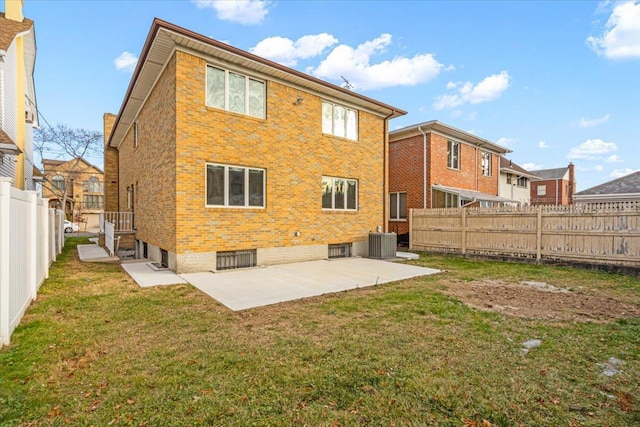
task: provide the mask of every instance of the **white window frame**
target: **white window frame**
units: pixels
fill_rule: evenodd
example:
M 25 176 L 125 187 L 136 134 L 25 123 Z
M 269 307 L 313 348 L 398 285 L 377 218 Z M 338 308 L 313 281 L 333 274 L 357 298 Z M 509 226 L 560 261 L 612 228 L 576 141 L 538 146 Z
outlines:
M 209 94 L 208 69 L 211 68 L 224 72 L 224 105 L 223 109 L 226 111 L 247 115 L 247 116 L 262 119 L 266 119 L 266 81 L 249 76 L 245 74 L 223 68 L 215 65 L 207 64 L 205 72 L 205 104 L 211 108 L 219 108 L 208 103 Z M 241 76 L 245 78 L 245 89 L 244 112 L 240 113 L 240 112 L 231 111 L 229 107 L 229 97 L 230 93 L 229 88 L 229 75 L 230 73 Z M 262 101 L 263 105 L 262 110 L 262 115 L 254 115 L 249 113 L 248 110 L 250 103 L 250 91 L 249 89 L 250 81 L 261 83 L 263 88 L 262 97 Z
M 460 170 L 460 143 L 452 140 L 447 140 L 447 168 L 453 169 Z M 455 150 L 455 155 L 454 153 Z
M 482 175 L 485 176 L 490 177 L 492 173 L 492 155 L 491 153 L 486 151 L 482 151 L 481 154 L 481 163 Z
M 518 176 L 516 183 L 517 187 L 523 188 L 527 188 L 528 186 L 528 181 L 527 177 L 521 176 L 519 178 Z
M 208 208 L 243 209 L 266 209 L 266 190 L 267 170 L 263 168 L 249 167 L 245 166 L 206 162 L 205 165 L 205 206 Z M 223 185 L 224 191 L 223 204 L 208 204 L 208 195 L 207 195 L 209 187 L 208 182 L 208 167 L 211 166 L 224 167 L 224 181 Z M 244 205 L 233 205 L 229 204 L 229 170 L 232 169 L 244 169 L 244 179 L 243 183 L 244 187 Z M 249 187 L 249 171 L 258 171 L 262 172 L 262 205 L 256 206 L 249 204 L 250 200 Z
M 546 196 L 546 184 L 544 185 L 538 185 L 537 188 L 537 196 Z
M 405 192 L 389 192 L 389 220 L 396 221 L 407 221 L 407 199 L 406 201 L 407 193 Z M 396 197 L 396 204 L 395 208 L 396 216 L 392 216 L 393 208 L 391 199 L 394 194 Z M 401 197 L 404 195 L 405 201 L 405 209 L 403 213 L 400 208 L 402 204 L 401 203 Z
M 359 205 L 359 184 L 357 179 L 351 178 L 334 177 L 328 176 L 322 176 L 322 181 L 323 185 L 322 192 L 323 197 L 325 193 L 325 185 L 324 187 L 325 180 L 330 180 L 332 189 L 331 196 L 331 207 L 329 208 L 323 206 L 323 202 L 321 197 L 321 205 L 323 211 L 349 211 L 354 212 L 358 211 Z M 346 185 L 349 181 L 355 183 L 355 208 L 348 208 L 348 191 L 344 192 L 343 208 L 335 208 L 335 197 L 336 181 L 339 180 L 346 181 L 345 182 Z
M 321 118 L 322 132 L 328 134 L 342 138 L 357 141 L 359 133 L 359 114 L 358 110 L 347 107 L 343 105 L 334 103 L 329 101 L 323 100 L 322 105 Z M 344 119 L 344 127 L 343 132 L 339 132 L 336 125 L 336 109 L 339 108 L 344 109 L 345 114 Z M 326 125 L 324 115 L 325 108 L 331 108 L 331 130 Z M 355 128 L 350 131 L 348 118 L 351 113 L 355 118 Z

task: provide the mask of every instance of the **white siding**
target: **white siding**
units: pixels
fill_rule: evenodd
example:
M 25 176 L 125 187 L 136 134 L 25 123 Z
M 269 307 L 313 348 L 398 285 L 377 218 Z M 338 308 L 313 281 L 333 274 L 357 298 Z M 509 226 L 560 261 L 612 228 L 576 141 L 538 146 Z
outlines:
M 7 54 L 4 60 L 4 81 L 3 85 L 4 89 L 4 117 L 2 123 L 2 128 L 15 143 L 17 139 L 17 73 L 16 50 L 15 43 L 12 43 L 7 51 Z

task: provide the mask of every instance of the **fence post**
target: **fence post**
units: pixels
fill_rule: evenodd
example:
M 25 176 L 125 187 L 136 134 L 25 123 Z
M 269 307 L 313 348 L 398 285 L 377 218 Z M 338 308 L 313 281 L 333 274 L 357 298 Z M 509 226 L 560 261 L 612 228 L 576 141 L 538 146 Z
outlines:
M 40 253 L 42 265 L 44 270 L 44 275 L 43 280 L 49 277 L 49 251 L 50 247 L 49 240 L 49 219 L 48 214 L 49 210 L 48 206 L 49 202 L 49 198 L 41 198 L 40 201 L 42 207 L 39 212 L 40 240 L 38 243 L 41 249 Z
M 11 185 L 14 180 L 10 178 L 0 177 L 0 346 L 10 344 L 10 339 L 9 335 L 10 327 L 10 270 L 9 266 L 10 254 L 10 214 L 11 192 Z
M 413 215 L 414 209 L 410 207 L 409 214 L 409 225 L 408 223 L 409 229 L 409 250 L 413 250 L 413 230 L 412 226 L 413 222 Z
M 461 208 L 461 229 L 462 227 L 461 236 L 461 252 L 463 256 L 466 254 L 466 208 Z
M 541 254 L 542 232 L 542 206 L 537 206 L 537 221 L 536 252 L 536 262 L 539 263 L 541 262 Z
M 38 228 L 37 217 L 37 193 L 34 191 L 29 191 L 28 197 L 29 203 L 27 223 L 27 230 L 26 234 L 28 242 L 27 243 L 27 260 L 25 268 L 27 269 L 27 276 L 26 274 L 31 299 L 36 299 L 37 295 L 37 281 L 36 277 L 37 263 L 37 254 L 38 250 L 37 245 L 37 232 Z

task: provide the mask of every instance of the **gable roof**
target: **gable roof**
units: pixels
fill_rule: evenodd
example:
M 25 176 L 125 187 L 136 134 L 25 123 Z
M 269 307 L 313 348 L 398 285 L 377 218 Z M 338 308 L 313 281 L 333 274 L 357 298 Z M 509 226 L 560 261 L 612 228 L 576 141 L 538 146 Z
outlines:
M 213 39 L 159 19 L 155 17 L 144 45 L 135 70 L 108 140 L 108 146 L 116 147 L 120 144 L 158 78 L 166 63 L 172 56 L 176 49 L 182 49 L 218 59 L 267 76 L 296 85 L 310 92 L 333 97 L 340 100 L 347 100 L 353 104 L 380 116 L 395 118 L 408 113 L 400 109 L 311 76 Z
M 425 133 L 433 132 L 454 138 L 458 140 L 474 144 L 486 148 L 499 154 L 505 154 L 511 152 L 511 150 L 487 140 L 436 120 L 435 120 L 412 125 L 389 132 L 389 137 L 390 141 L 394 141 L 418 135 L 421 135 L 421 130 Z
M 568 172 L 570 167 L 564 167 L 562 168 L 547 169 L 530 171 L 530 173 L 534 174 L 541 180 L 548 180 L 563 179 Z
M 55 171 L 55 167 L 74 161 L 75 159 L 66 160 L 50 159 L 42 159 L 43 168 L 45 173 L 51 171 L 47 169 L 47 166 L 51 166 Z M 79 158 L 79 160 L 89 167 L 96 169 L 100 173 L 104 173 L 102 169 L 90 163 L 83 158 Z M 81 173 L 86 171 L 75 171 Z
M 640 171 L 635 172 L 630 174 L 578 192 L 575 194 L 576 196 L 597 195 L 607 195 L 612 194 L 616 195 L 625 194 L 640 194 Z
M 28 31 L 33 27 L 33 21 L 29 19 L 25 18 L 20 22 L 11 19 L 7 19 L 4 12 L 0 12 L 0 50 L 7 50 L 18 34 Z
M 500 158 L 500 172 L 505 172 L 538 180 L 539 176 L 532 173 L 523 168 L 510 160 L 502 156 Z

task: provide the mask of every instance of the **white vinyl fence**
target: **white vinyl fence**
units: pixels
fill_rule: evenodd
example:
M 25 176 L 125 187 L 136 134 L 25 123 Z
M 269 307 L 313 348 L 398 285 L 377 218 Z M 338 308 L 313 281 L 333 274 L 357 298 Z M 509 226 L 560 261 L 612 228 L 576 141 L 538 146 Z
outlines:
M 36 192 L 19 190 L 11 186 L 13 179 L 0 177 L 0 346 L 9 344 L 11 335 L 29 305 L 36 297 L 39 287 L 48 276 L 49 267 L 61 250 L 64 242 L 63 227 L 63 212 L 48 208 L 48 199 L 38 198 Z

